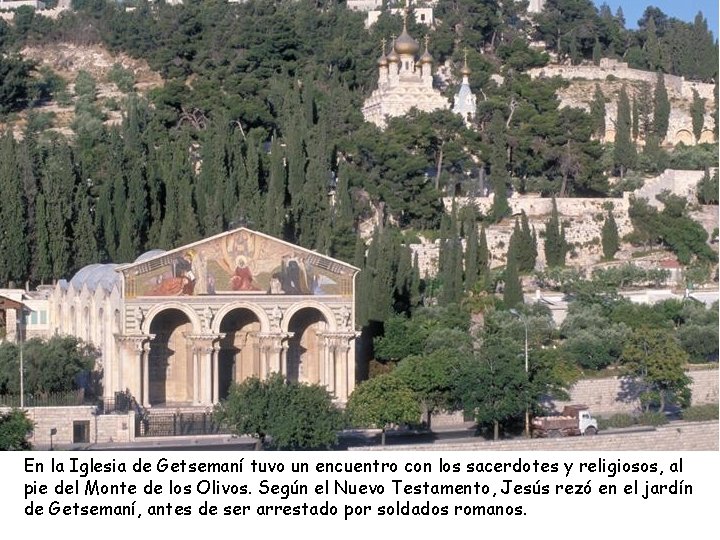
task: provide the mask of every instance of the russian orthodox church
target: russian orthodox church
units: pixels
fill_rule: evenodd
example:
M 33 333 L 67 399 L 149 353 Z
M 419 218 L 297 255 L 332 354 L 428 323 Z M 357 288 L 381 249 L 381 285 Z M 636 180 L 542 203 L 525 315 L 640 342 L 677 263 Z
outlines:
M 413 108 L 426 112 L 450 108 L 450 103 L 433 84 L 434 79 L 432 70 L 434 61 L 428 50 L 429 38 L 425 37 L 425 51 L 417 58 L 421 46 L 407 31 L 407 12 L 401 35 L 393 40 L 390 52 L 386 55 L 386 41 L 382 41 L 382 53 L 378 61 L 378 86 L 365 101 L 362 111 L 366 121 L 373 123 L 382 129 L 386 127 L 388 117 L 404 116 Z M 462 81 L 459 91 L 455 96 L 452 111 L 460 115 L 469 126 L 477 111 L 476 97 L 470 89 L 469 78 L 470 71 L 468 67 L 466 53 L 464 66 L 461 71 Z
M 449 102 L 433 85 L 433 75 L 432 71 L 433 59 L 428 50 L 428 38 L 425 39 L 425 49 L 422 55 L 416 58 L 421 46 L 407 31 L 406 16 L 401 35 L 393 40 L 390 52 L 386 55 L 386 44 L 384 39 L 382 45 L 382 53 L 378 61 L 378 86 L 365 101 L 362 111 L 366 121 L 373 123 L 382 129 L 386 127 L 387 117 L 403 116 L 413 108 L 427 112 L 449 108 Z

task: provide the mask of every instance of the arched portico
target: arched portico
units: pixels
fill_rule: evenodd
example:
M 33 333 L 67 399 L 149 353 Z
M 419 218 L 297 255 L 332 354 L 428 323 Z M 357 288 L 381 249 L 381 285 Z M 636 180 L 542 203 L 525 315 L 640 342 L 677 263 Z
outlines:
M 189 306 L 185 304 L 177 302 L 162 302 L 152 306 L 147 312 L 143 318 L 141 328 L 142 334 L 150 334 L 153 321 L 157 315 L 164 311 L 171 309 L 177 310 L 185 314 L 191 324 L 191 332 L 199 334 L 202 330 L 202 325 L 199 316 L 196 311 Z
M 217 398 L 222 399 L 226 397 L 230 386 L 232 382 L 240 382 L 252 376 L 262 377 L 261 364 L 261 356 L 259 335 L 262 328 L 262 324 L 255 310 L 244 307 L 236 307 L 230 310 L 226 310 L 222 318 L 218 317 L 217 325 L 219 332 L 223 337 L 219 340 L 217 353 L 216 384 L 216 389 Z
M 323 313 L 315 307 L 305 307 L 297 310 L 287 318 L 288 331 L 291 336 L 288 341 L 288 345 L 285 376 L 288 380 L 296 382 L 303 382 L 311 384 L 316 384 L 323 381 L 323 371 L 326 358 L 326 348 L 323 338 L 328 329 L 328 321 Z
M 198 374 L 194 372 L 192 343 L 186 337 L 192 333 L 192 322 L 186 313 L 176 308 L 166 308 L 155 314 L 149 324 L 149 333 L 155 336 L 150 342 L 144 380 L 146 403 L 150 405 L 186 404 L 194 402 L 195 378 Z

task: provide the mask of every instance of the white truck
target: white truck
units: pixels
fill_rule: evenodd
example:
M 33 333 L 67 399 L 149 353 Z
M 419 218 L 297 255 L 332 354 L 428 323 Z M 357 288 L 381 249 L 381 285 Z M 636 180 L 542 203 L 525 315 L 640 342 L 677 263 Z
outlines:
M 533 437 L 555 437 L 577 435 L 595 435 L 598 430 L 598 424 L 596 419 L 591 415 L 588 407 L 584 405 L 568 405 L 564 407 L 561 415 L 540 417 L 533 418 L 531 425 Z

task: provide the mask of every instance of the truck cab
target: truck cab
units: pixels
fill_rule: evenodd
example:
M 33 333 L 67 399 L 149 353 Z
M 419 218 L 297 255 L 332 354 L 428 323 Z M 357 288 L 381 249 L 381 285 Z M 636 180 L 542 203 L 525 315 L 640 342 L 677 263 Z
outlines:
M 579 419 L 578 427 L 581 434 L 586 435 L 593 435 L 597 433 L 598 429 L 598 423 L 596 419 L 591 415 L 589 409 L 579 410 Z

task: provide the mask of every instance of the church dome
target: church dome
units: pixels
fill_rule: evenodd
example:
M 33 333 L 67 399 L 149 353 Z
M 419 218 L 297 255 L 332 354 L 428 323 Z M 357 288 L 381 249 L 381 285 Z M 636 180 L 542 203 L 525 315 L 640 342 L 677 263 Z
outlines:
M 112 290 L 112 288 L 120 285 L 120 274 L 114 270 L 120 265 L 114 264 L 91 264 L 80 269 L 73 277 L 70 282 L 76 290 L 80 291 L 85 284 L 91 292 L 100 287 L 108 291 Z
M 430 64 L 434 61 L 428 50 L 426 48 L 423 54 L 420 59 L 420 62 L 424 64 Z
M 398 63 L 399 61 L 399 57 L 397 53 L 396 52 L 395 46 L 395 42 L 394 42 L 390 52 L 387 56 L 387 61 L 390 63 Z
M 471 72 L 466 63 L 461 70 L 461 74 L 464 76 L 466 76 L 470 75 Z
M 401 35 L 397 38 L 395 42 L 394 49 L 398 54 L 409 55 L 415 55 L 419 50 L 419 45 L 417 41 L 409 35 L 405 27 L 404 27 Z
M 388 65 L 388 59 L 384 53 L 377 61 L 377 65 L 380 67 L 387 67 Z

